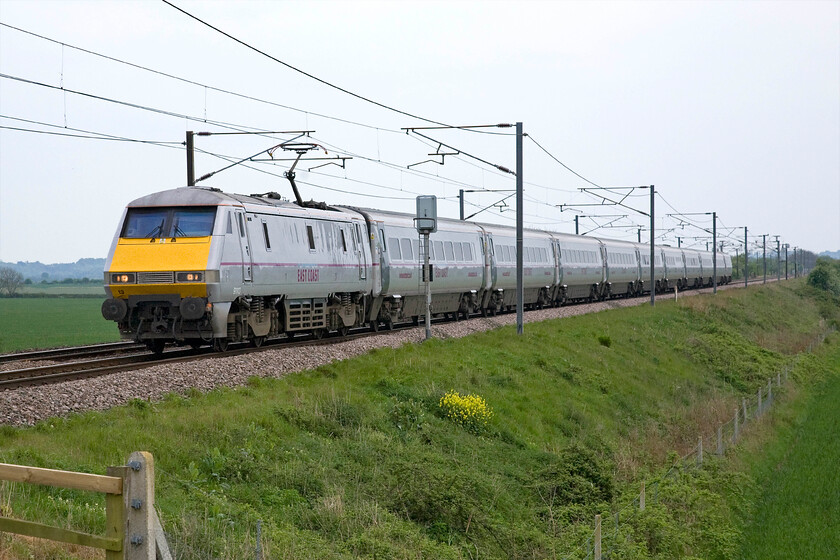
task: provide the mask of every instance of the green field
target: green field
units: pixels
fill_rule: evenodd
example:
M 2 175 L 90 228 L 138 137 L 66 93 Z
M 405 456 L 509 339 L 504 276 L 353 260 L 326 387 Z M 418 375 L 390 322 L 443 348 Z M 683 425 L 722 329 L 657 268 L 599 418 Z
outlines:
M 607 514 L 631 502 L 642 481 L 662 472 L 674 450 L 682 455 L 729 416 L 742 397 L 751 395 L 825 327 L 823 321 L 840 321 L 839 303 L 807 289 L 800 281 L 672 301 L 528 325 L 520 338 L 512 326 L 467 337 L 385 349 L 276 380 L 254 379 L 247 387 L 171 396 L 158 404 L 137 400 L 122 408 L 46 421 L 33 428 L 0 428 L 0 462 L 103 473 L 106 465 L 121 464 L 132 450 L 149 450 L 156 456 L 156 503 L 178 558 L 252 558 L 257 521 L 261 522 L 265 558 L 513 559 L 562 558 L 587 542 L 596 513 Z M 703 470 L 662 487 L 658 500 L 650 499 L 645 514 L 626 520 L 610 558 L 740 559 L 741 529 L 755 502 L 755 481 L 711 457 Z M 101 501 L 81 492 L 15 485 L 0 501 L 14 516 L 98 532 L 104 529 Z M 493 413 L 488 423 L 452 420 L 440 406 L 441 398 L 450 390 L 482 396 Z M 808 387 L 814 373 L 840 368 L 840 334 L 827 338 L 826 350 L 800 362 L 791 375 L 800 387 Z M 26 543 L 0 536 L 0 554 L 28 556 Z M 89 557 L 49 549 L 31 555 L 32 559 Z
M 0 354 L 26 349 L 47 348 L 119 341 L 119 334 L 115 323 L 104 319 L 101 314 L 100 307 L 104 299 L 86 298 L 0 298 Z
M 771 451 L 762 457 L 755 469 L 758 487 L 765 490 L 759 497 L 750 522 L 746 529 L 740 559 L 835 558 L 840 554 L 840 423 L 838 408 L 840 401 L 840 353 L 835 352 L 835 368 L 832 375 L 815 389 L 814 394 L 780 430 L 781 434 L 775 442 Z
M 102 284 L 92 284 L 70 283 L 67 284 L 59 283 L 53 284 L 34 284 L 24 285 L 18 290 L 18 294 L 25 296 L 54 297 L 68 295 L 98 297 L 105 298 L 104 288 Z

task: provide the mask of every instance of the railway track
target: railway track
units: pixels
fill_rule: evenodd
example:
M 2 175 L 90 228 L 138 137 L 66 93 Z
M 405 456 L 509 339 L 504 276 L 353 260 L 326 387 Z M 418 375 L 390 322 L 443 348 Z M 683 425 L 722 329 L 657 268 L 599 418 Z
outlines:
M 366 328 L 359 328 L 342 337 L 336 334 L 322 339 L 317 339 L 310 335 L 276 339 L 267 341 L 260 347 L 254 347 L 246 343 L 232 344 L 225 353 L 216 352 L 210 347 L 195 349 L 178 347 L 167 350 L 161 355 L 150 353 L 145 346 L 127 342 L 125 347 L 120 347 L 118 342 L 110 351 L 101 347 L 108 345 L 73 348 L 73 352 L 61 354 L 59 348 L 52 354 L 48 351 L 42 356 L 41 351 L 0 356 L 5 361 L 30 361 L 44 359 L 54 360 L 58 357 L 71 360 L 53 364 L 0 371 L 0 391 L 22 387 L 46 384 L 93 377 L 145 367 L 177 363 L 209 358 L 221 358 L 240 355 L 272 349 L 281 345 L 285 348 L 321 346 L 381 334 L 370 331 Z M 135 352 L 129 355 L 90 359 L 73 360 L 74 357 L 88 357 L 92 354 L 101 353 Z M 394 326 L 394 331 L 414 327 L 411 323 Z M 90 353 L 85 353 L 84 348 L 90 348 Z
M 137 351 L 145 348 L 144 345 L 132 342 L 116 342 L 73 347 L 47 349 L 0 355 L 0 363 L 5 363 L 19 361 L 29 361 L 52 360 L 60 361 L 85 356 L 91 357 L 94 356 Z
M 279 338 L 267 341 L 258 349 L 246 343 L 234 344 L 224 353 L 218 353 L 207 347 L 196 349 L 176 347 L 165 351 L 162 355 L 151 354 L 144 345 L 131 342 L 113 343 L 71 348 L 66 348 L 0 355 L 0 362 L 52 360 L 60 363 L 0 371 L 0 391 L 17 388 L 99 376 L 139 368 L 211 358 L 218 358 L 241 355 L 279 347 L 285 348 L 321 346 L 380 334 L 365 327 L 361 327 L 342 337 L 336 333 L 319 340 L 311 335 L 300 335 L 293 338 Z M 417 327 L 412 322 L 393 326 L 394 331 Z M 743 284 L 733 283 L 719 289 L 743 287 Z M 444 318 L 434 318 L 433 323 L 449 320 Z M 749 284 L 762 283 L 763 279 L 754 279 Z M 768 278 L 768 282 L 775 282 L 775 278 Z M 689 293 L 699 293 L 693 290 Z

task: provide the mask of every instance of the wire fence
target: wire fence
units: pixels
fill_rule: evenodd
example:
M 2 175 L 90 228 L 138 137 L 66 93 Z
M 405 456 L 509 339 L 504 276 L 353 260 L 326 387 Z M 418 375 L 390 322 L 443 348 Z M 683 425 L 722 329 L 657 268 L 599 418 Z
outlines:
M 642 481 L 639 494 L 621 509 L 606 516 L 596 515 L 594 529 L 585 542 L 564 557 L 564 560 L 606 560 L 622 541 L 628 541 L 632 534 L 628 532 L 622 536 L 621 523 L 629 521 L 645 509 L 647 502 L 659 503 L 661 490 L 665 482 L 689 470 L 701 468 L 704 460 L 709 454 L 724 455 L 727 449 L 737 444 L 746 426 L 755 422 L 771 409 L 781 388 L 788 382 L 791 373 L 803 355 L 813 352 L 835 328 L 831 326 L 809 343 L 804 353 L 800 353 L 793 361 L 780 370 L 756 391 L 755 395 L 749 398 L 742 398 L 741 404 L 733 410 L 732 419 L 718 426 L 715 433 L 698 435 L 698 443 L 687 453 L 677 459 L 663 475 L 650 482 Z

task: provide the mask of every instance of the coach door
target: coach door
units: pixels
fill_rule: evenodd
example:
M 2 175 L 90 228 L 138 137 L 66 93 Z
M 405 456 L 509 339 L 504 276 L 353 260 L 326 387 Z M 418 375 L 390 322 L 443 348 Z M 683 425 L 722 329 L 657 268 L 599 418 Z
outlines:
M 251 250 L 248 233 L 246 225 L 246 217 L 244 211 L 236 210 L 236 220 L 240 237 L 240 245 L 243 282 L 252 282 L 252 259 Z
M 363 242 L 360 224 L 354 223 L 356 244 L 355 244 L 359 266 L 359 279 L 366 280 L 366 270 L 367 268 L 365 248 Z

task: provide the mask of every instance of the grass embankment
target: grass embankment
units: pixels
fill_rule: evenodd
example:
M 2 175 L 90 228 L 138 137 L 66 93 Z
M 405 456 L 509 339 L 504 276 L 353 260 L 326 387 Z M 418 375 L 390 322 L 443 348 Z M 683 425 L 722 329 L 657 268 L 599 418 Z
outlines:
M 595 514 L 629 502 L 641 479 L 660 469 L 670 451 L 684 452 L 731 414 L 744 394 L 751 394 L 823 329 L 821 314 L 839 313 L 797 282 L 690 298 L 525 326 L 525 336 L 517 337 L 512 327 L 468 337 L 373 351 L 368 355 L 276 380 L 255 379 L 247 388 L 171 397 L 158 404 L 139 401 L 118 409 L 45 422 L 32 429 L 0 429 L 0 461 L 102 473 L 106 464 L 121 464 L 132 450 L 151 450 L 157 461 L 157 504 L 179 558 L 251 558 L 256 524 L 261 519 L 266 558 L 553 558 L 576 549 L 590 535 Z M 728 502 L 725 498 L 744 479 L 709 462 L 711 470 L 696 485 L 681 481 L 631 525 L 613 558 L 735 558 L 738 545 L 738 518 L 750 509 L 746 492 Z M 20 517 L 60 523 L 91 531 L 103 530 L 101 502 L 80 492 L 15 486 L 0 506 Z M 494 413 L 488 422 L 455 423 L 439 405 L 449 390 L 481 395 Z M 5 542 L 9 551 L 21 546 L 19 541 Z
M 68 346 L 118 341 L 119 335 L 115 322 L 104 320 L 101 314 L 101 306 L 104 295 L 101 299 L 87 298 L 0 298 L 0 353 L 5 353 L 28 349 Z

